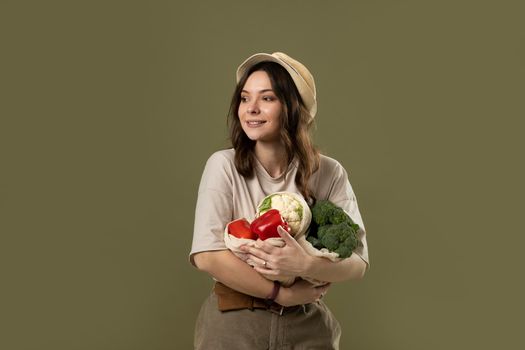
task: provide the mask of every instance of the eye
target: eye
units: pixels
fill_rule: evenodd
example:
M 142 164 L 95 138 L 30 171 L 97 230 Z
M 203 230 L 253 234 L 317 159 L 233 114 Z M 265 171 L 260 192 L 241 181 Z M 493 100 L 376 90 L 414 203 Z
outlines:
M 242 102 L 246 102 L 247 100 L 248 99 L 244 96 L 241 96 L 240 101 Z
M 272 96 L 265 96 L 264 95 L 263 100 L 268 101 L 273 101 L 276 99 Z

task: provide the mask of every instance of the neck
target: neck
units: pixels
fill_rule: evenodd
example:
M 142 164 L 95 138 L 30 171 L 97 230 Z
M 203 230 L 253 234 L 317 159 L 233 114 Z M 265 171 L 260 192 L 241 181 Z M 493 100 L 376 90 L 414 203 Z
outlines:
M 282 144 L 266 144 L 261 142 L 257 142 L 255 146 L 255 155 L 259 161 L 270 175 L 273 177 L 277 177 L 281 175 L 286 169 L 288 165 L 287 160 L 285 149 Z

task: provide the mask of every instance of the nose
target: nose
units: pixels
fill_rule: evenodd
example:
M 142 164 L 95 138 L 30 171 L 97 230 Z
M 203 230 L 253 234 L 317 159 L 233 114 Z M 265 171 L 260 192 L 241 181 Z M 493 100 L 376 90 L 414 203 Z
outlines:
M 260 111 L 259 110 L 258 106 L 257 101 L 252 101 L 254 102 L 250 102 L 249 107 L 248 105 L 247 112 L 250 114 L 256 114 Z

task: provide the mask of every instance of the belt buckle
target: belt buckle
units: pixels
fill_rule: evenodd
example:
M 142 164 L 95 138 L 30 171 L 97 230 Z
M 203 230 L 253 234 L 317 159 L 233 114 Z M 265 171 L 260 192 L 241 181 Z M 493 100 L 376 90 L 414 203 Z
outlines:
M 271 312 L 280 315 L 278 316 L 282 316 L 285 308 L 286 307 L 278 304 L 273 304 L 267 309 Z

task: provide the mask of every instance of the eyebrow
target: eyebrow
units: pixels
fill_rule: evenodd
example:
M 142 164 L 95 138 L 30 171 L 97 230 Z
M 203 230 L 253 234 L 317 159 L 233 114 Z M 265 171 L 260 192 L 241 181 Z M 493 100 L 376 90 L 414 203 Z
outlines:
M 267 91 L 273 92 L 273 89 L 262 89 L 264 90 L 260 90 L 259 93 L 260 93 L 269 92 Z M 243 89 L 241 92 L 249 93 L 248 91 Z

